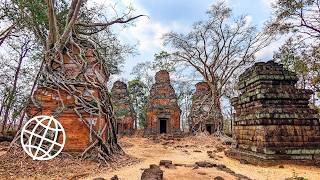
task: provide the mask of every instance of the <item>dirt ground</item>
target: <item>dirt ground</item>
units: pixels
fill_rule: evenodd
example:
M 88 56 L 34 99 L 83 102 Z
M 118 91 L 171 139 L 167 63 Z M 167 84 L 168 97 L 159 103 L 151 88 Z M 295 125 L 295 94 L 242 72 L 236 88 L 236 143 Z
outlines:
M 228 180 L 239 179 L 239 177 L 246 177 L 259 180 L 280 180 L 295 176 L 305 177 L 309 180 L 320 180 L 320 167 L 281 164 L 283 167 L 276 166 L 268 167 L 262 167 L 245 164 L 240 164 L 238 161 L 225 157 L 223 150 L 227 147 L 222 145 L 218 138 L 206 137 L 167 138 L 169 137 L 155 138 L 129 137 L 124 137 L 119 140 L 127 154 L 138 159 L 127 161 L 123 161 L 122 165 L 115 169 L 99 167 L 94 163 L 68 159 L 55 160 L 58 162 L 36 162 L 38 167 L 31 169 L 32 174 L 26 172 L 29 169 L 22 164 L 25 163 L 34 163 L 33 160 L 21 163 L 21 167 L 11 167 L 14 163 L 7 159 L 4 161 L 2 157 L 6 156 L 6 152 L 0 149 L 0 179 L 87 179 L 91 180 L 99 177 L 109 179 L 116 175 L 122 180 L 139 180 L 144 169 L 148 168 L 150 164 L 159 164 L 160 160 L 169 160 L 178 165 L 175 169 L 170 169 L 160 166 L 164 173 L 164 180 L 192 180 L 197 179 L 206 180 L 213 179 L 218 176 Z M 197 167 L 193 165 L 199 161 L 205 161 L 225 165 L 229 171 L 224 171 L 216 167 L 208 168 Z M 207 151 L 213 152 L 210 158 Z M 22 171 L 27 173 L 21 175 Z M 11 168 L 16 170 L 11 172 Z M 234 174 L 229 172 L 234 170 Z M 16 176 L 20 173 L 20 177 Z M 181 166 L 182 163 L 186 166 Z
M 215 140 L 211 137 L 188 137 L 180 140 L 163 141 L 158 142 L 143 138 L 122 138 L 121 142 L 129 143 L 133 145 L 124 149 L 129 154 L 142 160 L 141 162 L 133 166 L 131 166 L 105 173 L 99 174 L 85 178 L 90 179 L 94 177 L 103 177 L 107 179 L 117 174 L 120 179 L 139 179 L 143 169 L 148 167 L 151 164 L 159 164 L 159 160 L 171 160 L 175 163 L 189 164 L 193 164 L 198 161 L 205 161 L 223 164 L 235 172 L 246 176 L 252 179 L 263 180 L 279 180 L 295 176 L 305 177 L 309 180 L 320 180 L 320 168 L 318 167 L 291 165 L 283 164 L 283 168 L 279 168 L 279 166 L 263 167 L 245 164 L 240 164 L 240 162 L 229 158 L 224 155 L 223 151 L 215 153 L 217 159 L 210 158 L 207 153 L 207 151 L 217 151 L 221 145 L 220 141 Z M 202 180 L 212 179 L 217 176 L 221 176 L 225 179 L 232 180 L 237 178 L 225 172 L 217 170 L 216 168 L 200 168 L 196 169 L 183 167 L 177 167 L 177 169 L 168 169 L 161 167 L 164 172 L 164 178 L 168 180 L 174 179 L 185 180 L 204 179 Z

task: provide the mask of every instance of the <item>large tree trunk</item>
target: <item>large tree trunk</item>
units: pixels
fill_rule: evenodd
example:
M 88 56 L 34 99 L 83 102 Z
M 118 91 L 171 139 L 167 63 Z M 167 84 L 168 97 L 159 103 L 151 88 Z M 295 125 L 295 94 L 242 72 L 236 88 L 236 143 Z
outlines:
M 214 82 L 208 82 L 209 88 L 210 86 L 212 102 L 211 113 L 213 113 L 214 123 L 215 127 L 215 131 L 223 132 L 223 117 L 222 112 L 220 99 L 221 97 L 220 93 L 218 90 L 217 84 Z
M 4 109 L 6 100 L 6 96 L 4 94 L 4 96 L 1 103 L 0 112 L 0 118 Z
M 137 126 L 138 117 L 137 116 L 137 108 L 135 108 L 135 104 L 137 104 L 137 98 L 135 97 L 131 98 L 130 94 L 129 93 L 130 101 L 131 104 L 130 107 L 129 106 L 131 113 L 131 118 L 133 118 L 134 122 L 134 127 L 133 127 L 136 131 L 138 127 Z

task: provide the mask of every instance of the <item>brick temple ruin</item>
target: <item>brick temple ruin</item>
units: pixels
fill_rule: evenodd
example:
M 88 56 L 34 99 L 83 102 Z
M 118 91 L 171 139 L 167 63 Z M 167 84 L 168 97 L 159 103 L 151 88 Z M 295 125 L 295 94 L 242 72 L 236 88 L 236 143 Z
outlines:
M 282 65 L 270 61 L 265 63 L 261 62 L 257 63 L 253 66 L 245 71 L 239 78 L 238 88 L 241 93 L 239 97 L 233 99 L 232 103 L 236 111 L 236 119 L 234 123 L 234 135 L 237 143 L 237 147 L 228 152 L 227 155 L 239 159 L 243 159 L 255 164 L 272 164 L 279 161 L 279 160 L 304 163 L 313 163 L 317 160 L 320 160 L 320 128 L 318 116 L 316 110 L 310 109 L 308 103 L 312 91 L 308 90 L 298 89 L 295 86 L 298 80 L 296 74 L 284 69 Z
M 150 93 L 146 110 L 146 118 L 145 131 L 144 131 L 146 135 L 167 133 L 172 134 L 180 132 L 180 115 L 181 111 L 177 103 L 177 97 L 173 88 L 170 83 L 169 73 L 164 70 L 160 70 L 162 71 L 157 72 L 155 76 L 155 84 L 153 84 Z
M 83 151 L 89 146 L 92 138 L 89 128 L 84 124 L 74 110 L 75 104 L 75 99 L 69 94 L 61 89 L 59 90 L 54 90 L 44 87 L 38 87 L 34 93 L 34 100 L 37 102 L 38 106 L 33 103 L 28 104 L 27 114 L 30 118 L 39 115 L 45 115 L 52 116 L 58 112 L 61 107 L 61 101 L 63 101 L 65 108 L 61 114 L 56 117 L 65 129 L 66 135 L 66 142 L 64 147 L 64 151 Z M 87 61 L 88 68 L 85 74 L 94 81 L 107 84 L 107 77 L 102 69 L 103 67 L 98 63 L 94 56 L 93 49 L 85 49 L 85 54 Z M 69 79 L 73 79 L 81 73 L 78 63 L 67 55 L 63 55 L 63 61 L 65 68 L 66 75 Z M 106 121 L 104 117 L 93 116 L 86 112 L 79 110 L 82 116 L 91 126 L 93 130 L 98 130 L 104 126 Z M 93 95 L 96 99 L 100 97 L 98 89 L 92 86 L 86 89 L 81 84 L 73 86 L 89 100 Z M 69 48 L 74 50 L 72 56 L 80 56 L 80 50 L 77 48 L 72 46 Z M 57 141 L 62 142 L 62 137 L 59 136 Z M 106 139 L 106 138 L 103 134 L 101 138 Z
M 197 133 L 195 132 L 199 131 L 201 132 L 206 131 L 210 134 L 214 132 L 215 130 L 214 122 L 214 118 L 212 113 L 210 113 L 212 98 L 209 86 L 206 82 L 200 82 L 195 85 L 196 86 L 196 90 L 192 98 L 192 105 L 190 113 L 188 118 L 189 122 L 190 132 Z
M 135 118 L 135 113 L 133 109 L 132 102 L 130 98 L 127 86 L 124 82 L 118 81 L 116 81 L 113 85 L 111 92 L 112 96 L 112 101 L 114 109 L 114 111 L 117 123 L 117 134 L 121 134 L 126 135 L 133 133 Z

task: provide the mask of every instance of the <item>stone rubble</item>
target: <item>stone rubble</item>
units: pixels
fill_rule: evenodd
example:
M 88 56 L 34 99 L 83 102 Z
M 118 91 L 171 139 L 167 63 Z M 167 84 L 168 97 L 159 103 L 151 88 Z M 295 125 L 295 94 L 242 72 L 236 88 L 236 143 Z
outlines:
M 163 178 L 163 172 L 160 168 L 159 166 L 153 164 L 149 166 L 151 167 L 149 168 L 144 170 L 141 176 L 141 180 L 162 180 Z

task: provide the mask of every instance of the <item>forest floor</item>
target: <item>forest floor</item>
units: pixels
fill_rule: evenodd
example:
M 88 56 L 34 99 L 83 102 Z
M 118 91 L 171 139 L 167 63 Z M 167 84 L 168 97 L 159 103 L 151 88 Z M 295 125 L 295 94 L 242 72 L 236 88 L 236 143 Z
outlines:
M 53 161 L 48 161 L 44 162 L 34 161 L 25 156 L 22 161 L 20 156 L 19 161 L 14 157 L 8 156 L 4 150 L 4 145 L 0 146 L 0 179 L 87 179 L 102 178 L 109 179 L 116 175 L 122 180 L 139 180 L 144 169 L 148 168 L 150 164 L 158 164 L 162 160 L 171 160 L 175 166 L 166 167 L 161 166 L 165 180 L 189 180 L 198 179 L 205 180 L 213 179 L 218 176 L 228 180 L 236 179 L 279 180 L 289 178 L 296 176 L 307 178 L 309 180 L 318 180 L 320 177 L 320 167 L 307 166 L 283 164 L 269 167 L 263 167 L 246 164 L 240 164 L 240 162 L 226 157 L 223 152 L 228 146 L 222 144 L 221 139 L 207 136 L 194 137 L 176 138 L 168 137 L 148 138 L 136 137 L 121 137 L 120 142 L 125 152 L 133 158 L 124 159 L 115 166 L 117 168 L 98 167 L 96 163 L 88 161 L 82 161 L 77 159 L 63 158 L 57 158 Z M 195 165 L 195 163 L 203 161 L 214 164 L 214 167 L 206 168 Z

